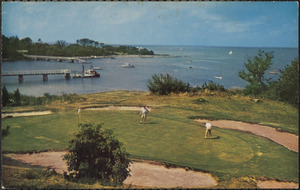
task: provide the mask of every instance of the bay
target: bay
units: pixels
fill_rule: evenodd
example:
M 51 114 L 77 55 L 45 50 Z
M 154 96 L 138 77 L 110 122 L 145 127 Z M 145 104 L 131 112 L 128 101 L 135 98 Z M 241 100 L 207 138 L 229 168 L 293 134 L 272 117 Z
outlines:
M 270 52 L 274 52 L 273 66 L 266 72 L 266 78 L 271 77 L 274 81 L 280 76 L 268 73 L 271 71 L 282 69 L 298 56 L 298 48 L 256 48 L 234 47 L 169 46 L 141 46 L 154 51 L 155 54 L 167 54 L 173 56 L 165 57 L 153 57 L 149 58 L 133 57 L 121 57 L 114 59 L 107 58 L 103 59 L 91 59 L 91 64 L 84 64 L 85 69 L 89 69 L 91 66 L 104 68 L 98 71 L 102 76 L 99 78 L 83 78 L 65 80 L 64 75 L 48 75 L 48 81 L 43 82 L 42 76 L 24 76 L 24 82 L 19 84 L 17 76 L 2 76 L 2 85 L 6 86 L 9 92 L 12 92 L 18 88 L 22 94 L 37 96 L 43 96 L 45 92 L 54 95 L 58 95 L 71 93 L 82 94 L 99 92 L 117 90 L 125 90 L 148 91 L 147 82 L 154 74 L 168 74 L 188 83 L 192 86 L 201 86 L 203 83 L 211 81 L 222 85 L 226 88 L 244 88 L 247 83 L 238 77 L 239 70 L 245 70 L 244 64 L 249 56 L 251 58 L 257 54 L 259 49 Z M 2 62 L 2 71 L 43 70 L 69 69 L 78 71 L 82 71 L 82 64 L 74 63 L 50 61 L 30 61 Z M 126 63 L 133 64 L 135 68 L 124 68 L 120 66 Z M 222 79 L 214 78 L 222 74 Z M 232 54 L 228 53 L 232 50 Z

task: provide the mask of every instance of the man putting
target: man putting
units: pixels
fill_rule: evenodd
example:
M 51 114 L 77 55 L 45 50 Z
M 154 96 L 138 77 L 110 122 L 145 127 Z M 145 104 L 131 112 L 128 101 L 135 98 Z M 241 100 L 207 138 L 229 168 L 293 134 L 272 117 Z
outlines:
M 211 137 L 212 136 L 211 132 L 212 126 L 210 123 L 206 123 L 205 127 L 206 126 L 205 138 L 207 138 L 207 136 L 209 133 Z
M 149 111 L 146 107 L 145 105 L 141 110 L 140 114 L 139 115 L 141 116 L 140 123 L 141 125 L 143 122 L 143 120 L 146 125 L 146 118 Z

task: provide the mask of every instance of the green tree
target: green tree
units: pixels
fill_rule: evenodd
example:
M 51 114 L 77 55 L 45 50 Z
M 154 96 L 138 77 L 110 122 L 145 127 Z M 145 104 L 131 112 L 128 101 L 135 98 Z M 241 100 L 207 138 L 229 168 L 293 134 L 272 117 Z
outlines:
M 66 46 L 67 42 L 66 44 L 66 41 L 62 40 L 57 40 L 56 44 L 55 45 L 59 47 L 63 47 Z
M 4 86 L 3 85 L 2 92 L 2 106 L 4 107 L 8 105 L 9 101 L 9 94 L 6 87 Z
M 264 75 L 266 70 L 271 66 L 273 57 L 274 57 L 273 52 L 265 52 L 259 49 L 258 54 L 258 55 L 253 57 L 252 59 L 248 57 L 247 63 L 244 63 L 244 67 L 248 70 L 246 71 L 243 70 L 239 72 L 239 77 L 249 83 L 245 88 L 244 92 L 247 94 L 252 94 L 257 95 L 262 93 L 267 87 L 267 83 L 270 79 L 266 79 Z
M 159 76 L 155 74 L 155 75 L 152 76 L 152 79 L 148 80 L 148 84 L 147 86 L 150 92 L 154 94 L 163 95 L 167 95 L 173 92 L 174 93 L 186 92 L 189 91 L 189 85 L 180 80 L 177 79 L 173 77 L 168 74 L 165 75 L 161 74 Z
M 21 95 L 19 89 L 17 88 L 14 92 L 13 98 L 15 105 L 18 105 L 16 106 L 21 105 Z
M 298 105 L 299 97 L 299 59 L 297 58 L 291 62 L 291 64 L 286 66 L 285 69 L 281 70 L 280 71 L 281 75 L 278 81 L 277 89 L 276 91 L 278 95 L 280 100 L 288 102 L 294 105 Z
M 79 124 L 80 130 L 71 141 L 67 149 L 68 153 L 62 158 L 67 161 L 68 169 L 70 174 L 66 176 L 79 181 L 84 179 L 99 180 L 99 182 L 108 182 L 114 185 L 119 185 L 126 179 L 129 174 L 129 168 L 130 160 L 123 144 L 117 140 L 113 134 L 113 130 L 103 129 L 101 124 Z

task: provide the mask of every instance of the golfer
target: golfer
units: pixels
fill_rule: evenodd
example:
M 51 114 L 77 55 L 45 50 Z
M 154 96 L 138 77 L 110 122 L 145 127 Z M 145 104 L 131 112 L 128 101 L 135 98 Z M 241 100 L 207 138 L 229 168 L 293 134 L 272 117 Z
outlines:
M 205 138 L 207 138 L 207 136 L 209 133 L 211 137 L 212 134 L 211 133 L 212 125 L 210 123 L 206 123 L 205 127 L 206 126 Z
M 146 118 L 149 111 L 147 107 L 145 105 L 141 110 L 139 115 L 141 116 L 140 123 L 141 125 L 143 122 L 143 120 L 145 124 L 146 122 Z

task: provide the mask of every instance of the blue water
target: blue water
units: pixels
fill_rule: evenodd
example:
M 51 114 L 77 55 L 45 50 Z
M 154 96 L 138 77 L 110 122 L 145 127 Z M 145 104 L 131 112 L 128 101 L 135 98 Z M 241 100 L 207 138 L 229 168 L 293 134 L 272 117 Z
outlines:
M 179 57 L 130 58 L 104 59 L 92 59 L 92 64 L 84 64 L 87 70 L 91 65 L 94 67 L 101 67 L 104 69 L 99 71 L 102 77 L 98 78 L 90 78 L 65 80 L 64 75 L 48 75 L 48 82 L 43 82 L 42 76 L 24 76 L 24 82 L 19 84 L 17 76 L 9 77 L 6 76 L 2 78 L 3 85 L 7 87 L 8 91 L 11 92 L 18 88 L 22 94 L 38 96 L 42 96 L 45 92 L 54 95 L 69 93 L 81 94 L 115 90 L 129 90 L 148 91 L 147 86 L 147 82 L 153 74 L 168 73 L 176 78 L 188 83 L 192 86 L 200 86 L 205 82 L 213 81 L 222 85 L 226 88 L 243 88 L 247 83 L 238 77 L 239 70 L 245 70 L 244 64 L 249 56 L 251 58 L 257 54 L 259 49 L 266 51 L 274 51 L 274 55 L 273 64 L 269 71 L 266 73 L 266 77 L 278 78 L 278 75 L 269 74 L 270 70 L 277 70 L 282 69 L 298 56 L 298 48 L 249 48 L 227 47 L 201 47 L 179 46 L 142 46 L 152 50 L 157 54 L 167 54 Z M 42 61 L 19 61 L 15 62 L 2 62 L 2 71 L 41 70 L 66 69 L 81 71 L 83 64 L 51 61 L 52 62 Z M 121 64 L 128 63 L 135 65 L 135 68 L 122 68 Z M 222 80 L 214 78 L 216 76 L 222 74 Z M 233 53 L 229 54 L 230 49 Z

